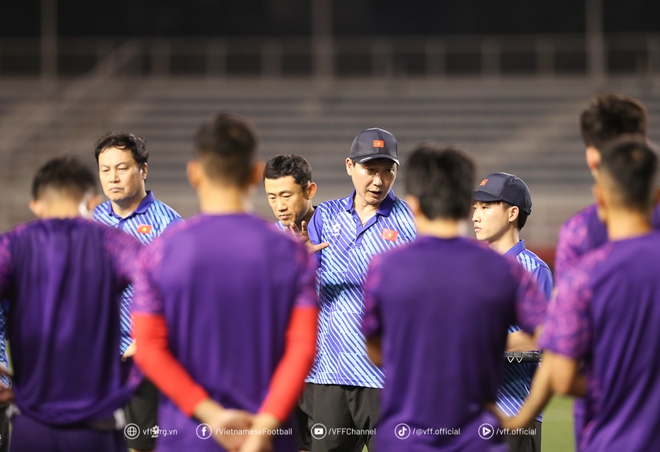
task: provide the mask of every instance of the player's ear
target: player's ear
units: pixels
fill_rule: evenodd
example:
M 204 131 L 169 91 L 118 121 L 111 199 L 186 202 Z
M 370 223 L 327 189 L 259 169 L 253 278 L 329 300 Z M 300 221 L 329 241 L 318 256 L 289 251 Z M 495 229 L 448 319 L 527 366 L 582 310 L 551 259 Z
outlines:
M 29 203 L 29 208 L 32 213 L 38 218 L 42 218 L 43 216 L 44 209 L 43 204 L 41 201 L 37 200 L 31 200 Z
M 347 158 L 346 161 L 346 170 L 348 175 L 351 176 L 355 166 L 355 164 L 353 160 L 349 158 Z
M 406 202 L 409 206 L 411 211 L 415 217 L 422 215 L 421 207 L 420 206 L 419 199 L 416 197 L 409 194 L 404 197 Z
M 600 164 L 601 158 L 600 152 L 596 148 L 592 146 L 588 146 L 586 149 L 586 159 L 587 165 L 593 174 L 597 173 Z
M 314 182 L 310 182 L 304 191 L 304 195 L 305 199 L 310 200 L 313 198 L 317 191 L 317 186 Z
M 196 190 L 199 188 L 203 176 L 202 173 L 203 169 L 201 166 L 199 161 L 195 160 L 192 160 L 188 162 L 186 170 L 188 180 L 191 186 Z
M 100 194 L 95 194 L 87 199 L 86 202 L 86 206 L 89 212 L 93 212 L 96 207 L 102 203 L 102 198 Z
M 519 215 L 520 209 L 516 206 L 511 206 L 513 207 L 509 208 L 509 212 L 508 219 L 510 223 L 512 223 L 516 222 Z
M 262 183 L 265 169 L 265 163 L 261 161 L 257 161 L 253 166 L 252 171 L 249 182 L 249 185 L 252 186 L 258 185 Z
M 144 163 L 140 169 L 141 176 L 142 180 L 146 180 L 148 172 L 148 164 L 146 163 Z

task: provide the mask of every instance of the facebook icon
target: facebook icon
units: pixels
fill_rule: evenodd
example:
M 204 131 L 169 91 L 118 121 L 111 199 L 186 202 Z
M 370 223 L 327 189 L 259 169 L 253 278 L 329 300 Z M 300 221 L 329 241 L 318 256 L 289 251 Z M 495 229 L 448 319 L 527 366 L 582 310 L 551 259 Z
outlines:
M 410 435 L 411 431 L 410 427 L 406 424 L 405 423 L 401 423 L 395 426 L 395 435 L 397 438 L 402 440 L 408 438 Z
M 205 440 L 210 438 L 212 434 L 212 430 L 210 426 L 210 425 L 204 423 L 200 424 L 199 424 L 196 430 L 196 433 L 199 438 Z

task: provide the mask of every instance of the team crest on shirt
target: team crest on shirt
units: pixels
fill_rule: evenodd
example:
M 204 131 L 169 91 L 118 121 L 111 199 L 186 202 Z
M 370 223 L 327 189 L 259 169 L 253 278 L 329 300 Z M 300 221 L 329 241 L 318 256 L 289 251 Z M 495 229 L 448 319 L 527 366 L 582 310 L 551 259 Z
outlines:
M 332 234 L 333 236 L 337 236 L 340 234 L 340 230 L 341 226 L 340 223 L 337 222 L 332 225 Z
M 150 225 L 146 225 L 142 224 L 144 225 L 139 225 L 137 228 L 137 232 L 141 234 L 145 234 L 145 235 L 150 233 L 152 229 L 152 226 Z
M 381 238 L 382 238 L 389 241 L 396 242 L 399 233 L 397 231 L 384 228 L 382 231 Z

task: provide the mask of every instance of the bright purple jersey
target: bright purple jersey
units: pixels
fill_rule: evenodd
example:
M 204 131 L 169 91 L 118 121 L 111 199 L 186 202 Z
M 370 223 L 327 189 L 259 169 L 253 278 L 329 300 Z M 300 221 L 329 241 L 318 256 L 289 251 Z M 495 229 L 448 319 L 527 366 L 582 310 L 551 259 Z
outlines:
M 285 347 L 285 334 L 294 307 L 317 307 L 315 287 L 316 264 L 301 242 L 276 230 L 265 221 L 248 214 L 230 215 L 200 215 L 181 225 L 175 226 L 142 251 L 133 312 L 160 315 L 165 318 L 169 334 L 169 346 L 173 354 L 195 381 L 203 387 L 212 398 L 227 408 L 237 408 L 256 413 L 265 397 L 275 369 L 282 357 Z M 159 411 L 159 425 L 162 430 L 175 429 L 179 434 L 159 438 L 158 451 L 219 451 L 219 447 L 214 442 L 199 439 L 196 433 L 198 422 L 186 416 L 168 399 L 161 397 Z M 277 437 L 274 444 L 277 451 L 295 451 L 293 436 Z
M 559 232 L 554 265 L 555 279 L 559 280 L 566 272 L 569 269 L 579 261 L 579 258 L 589 251 L 600 247 L 608 241 L 606 225 L 599 220 L 597 212 L 596 205 L 594 204 L 577 213 L 563 224 Z M 660 203 L 654 207 L 653 214 L 653 226 L 655 230 L 660 230 Z
M 465 451 L 508 450 L 499 435 L 486 440 L 479 437 L 480 426 L 485 423 L 497 428 L 497 419 L 484 406 L 495 402 L 501 381 L 508 326 L 516 324 L 531 334 L 544 318 L 547 302 L 531 275 L 518 263 L 478 244 L 462 238 L 448 240 L 425 236 L 408 245 L 374 258 L 368 273 L 366 285 L 366 309 L 362 327 L 366 337 L 382 335 L 382 351 L 385 382 L 381 398 L 380 418 L 376 438 L 378 451 Z M 402 423 L 413 433 L 405 439 L 405 429 L 400 429 Z
M 660 233 L 656 232 L 640 237 L 612 242 L 587 254 L 558 282 L 556 300 L 550 307 L 540 344 L 545 349 L 585 363 L 588 382 L 587 409 L 591 414 L 580 436 L 579 450 L 588 451 L 615 450 L 638 451 L 660 450 L 660 437 L 657 430 L 660 425 L 660 363 L 660 277 Z
M 142 246 L 136 240 L 122 232 L 79 218 L 41 220 L 25 224 L 0 237 L 0 296 L 9 301 L 8 331 L 14 372 L 15 403 L 23 413 L 47 424 L 62 425 L 92 421 L 108 417 L 129 399 L 139 379 L 137 374 L 131 374 L 129 364 L 120 362 L 115 354 L 120 342 L 120 309 L 121 293 L 133 279 L 135 265 L 132 261 Z
M 594 204 L 577 213 L 563 224 L 559 232 L 554 265 L 555 280 L 559 281 L 572 267 L 578 263 L 583 255 L 604 245 L 608 241 L 606 225 L 598 218 L 596 205 Z M 576 398 L 574 410 L 574 426 L 577 446 L 581 443 L 580 433 L 592 415 L 583 398 Z M 660 204 L 656 204 L 653 211 L 653 226 L 655 230 L 660 230 Z

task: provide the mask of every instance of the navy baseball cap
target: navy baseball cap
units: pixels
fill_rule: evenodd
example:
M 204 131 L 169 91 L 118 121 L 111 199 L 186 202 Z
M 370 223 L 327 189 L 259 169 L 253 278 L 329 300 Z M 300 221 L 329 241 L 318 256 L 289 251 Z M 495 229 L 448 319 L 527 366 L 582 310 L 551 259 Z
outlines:
M 398 144 L 396 138 L 388 131 L 378 128 L 372 128 L 361 131 L 355 138 L 350 149 L 349 158 L 354 159 L 356 163 L 363 163 L 372 160 L 382 158 L 390 159 L 399 165 L 398 150 Z
M 500 172 L 489 174 L 482 182 L 472 196 L 475 201 L 488 202 L 502 201 L 518 207 L 522 211 L 528 215 L 531 214 L 531 209 L 532 205 L 531 194 L 527 186 L 523 180 L 511 174 Z

